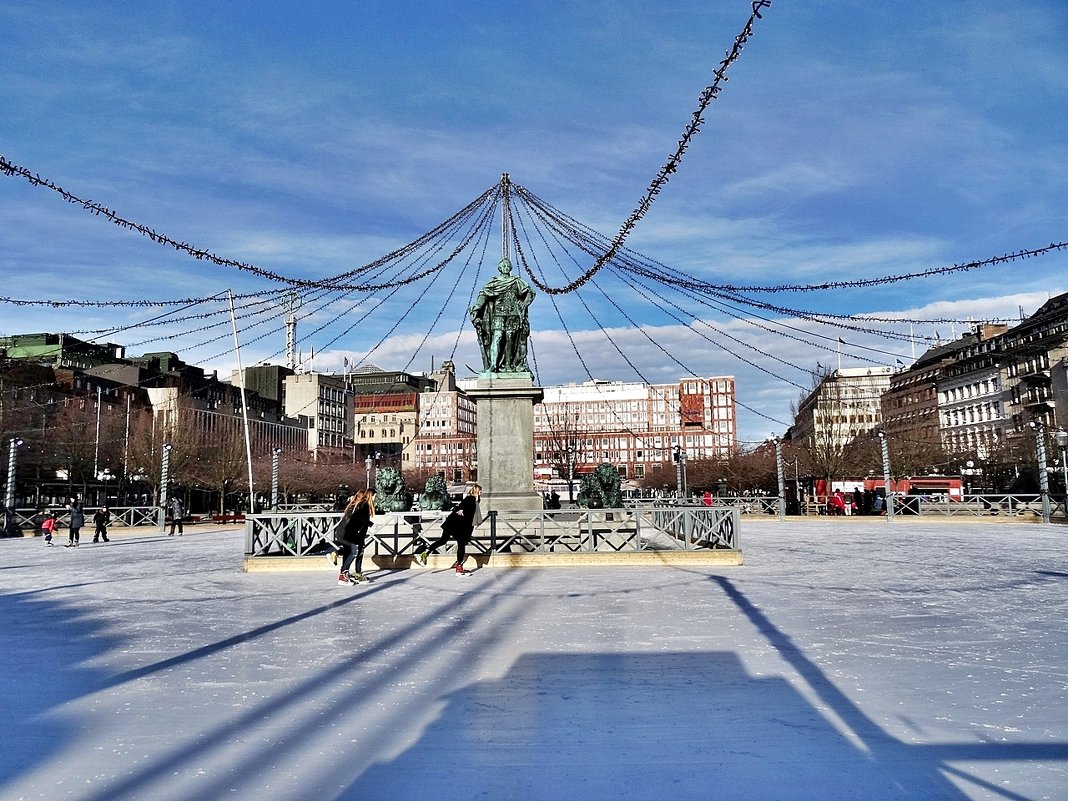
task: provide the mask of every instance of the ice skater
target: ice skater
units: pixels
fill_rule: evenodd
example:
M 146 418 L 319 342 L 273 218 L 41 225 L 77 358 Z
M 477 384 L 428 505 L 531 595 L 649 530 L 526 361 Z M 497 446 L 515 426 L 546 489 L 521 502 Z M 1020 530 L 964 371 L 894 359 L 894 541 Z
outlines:
M 94 533 L 93 543 L 98 543 L 101 538 L 105 543 L 110 541 L 107 535 L 107 527 L 110 521 L 110 516 L 107 506 L 101 506 L 94 515 L 93 520 L 95 528 Z
M 185 509 L 181 499 L 176 496 L 170 500 L 171 524 L 168 536 L 174 536 L 176 527 L 179 536 L 183 535 L 183 524 L 185 513 Z
M 342 541 L 341 555 L 342 561 L 338 581 L 338 585 L 364 583 L 369 581 L 362 572 L 362 565 L 366 544 L 366 537 L 375 514 L 374 501 L 377 492 L 372 488 L 356 492 L 346 509 L 346 514 L 349 519 L 341 535 Z M 354 567 L 356 571 L 350 575 L 350 567 Z
M 80 529 L 85 524 L 85 517 L 80 502 L 76 499 L 71 499 L 68 507 L 70 512 L 69 529 L 69 540 L 65 547 L 77 547 L 79 543 Z
M 46 509 L 44 520 L 42 521 L 41 528 L 46 546 L 52 546 L 55 544 L 52 541 L 56 523 L 56 514 L 50 510 Z
M 458 506 L 446 518 L 442 524 L 442 535 L 415 557 L 416 564 L 424 566 L 428 563 L 428 555 L 454 538 L 458 546 L 454 568 L 456 574 L 465 576 L 471 573 L 462 566 L 466 556 L 466 547 L 472 537 L 473 529 L 483 521 L 479 505 L 479 500 L 482 488 L 479 484 L 474 484 Z

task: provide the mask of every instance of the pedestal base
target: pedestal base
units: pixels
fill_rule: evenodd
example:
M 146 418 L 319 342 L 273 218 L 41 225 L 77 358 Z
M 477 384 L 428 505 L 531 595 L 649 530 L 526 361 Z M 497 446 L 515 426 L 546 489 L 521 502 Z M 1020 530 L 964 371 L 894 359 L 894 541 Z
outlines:
M 543 508 L 543 499 L 533 488 L 533 405 L 543 399 L 543 389 L 534 386 L 530 376 L 501 378 L 480 378 L 475 388 L 466 393 L 477 403 L 477 422 L 476 437 L 478 460 L 478 482 L 483 488 L 481 507 L 483 511 L 538 510 Z

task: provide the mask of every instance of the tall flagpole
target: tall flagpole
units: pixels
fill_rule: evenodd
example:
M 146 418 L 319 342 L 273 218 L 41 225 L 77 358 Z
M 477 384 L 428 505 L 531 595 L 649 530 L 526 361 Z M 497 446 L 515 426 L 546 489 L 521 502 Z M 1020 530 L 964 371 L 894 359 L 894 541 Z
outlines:
M 233 334 L 234 346 L 238 372 L 240 379 L 240 392 L 241 398 L 248 474 L 249 494 L 249 513 L 255 513 L 255 501 L 253 479 L 253 471 L 251 445 L 245 385 L 245 380 L 240 353 L 233 296 L 231 290 L 227 289 L 227 294 Z

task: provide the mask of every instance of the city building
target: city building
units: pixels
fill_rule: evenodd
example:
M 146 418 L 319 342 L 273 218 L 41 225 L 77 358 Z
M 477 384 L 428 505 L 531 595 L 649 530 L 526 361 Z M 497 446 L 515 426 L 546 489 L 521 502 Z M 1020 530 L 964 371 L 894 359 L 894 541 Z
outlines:
M 618 467 L 623 478 L 641 479 L 671 463 L 678 447 L 692 460 L 728 457 L 736 447 L 735 383 L 731 375 L 706 378 L 686 377 L 673 384 L 650 385 L 639 382 L 592 381 L 544 388 L 544 401 L 534 408 L 535 469 L 537 477 L 565 479 L 570 475 L 592 471 L 598 464 L 609 463 Z
M 1068 367 L 1068 292 L 1050 299 L 1031 316 L 999 337 L 998 346 L 1002 353 L 1001 370 L 1006 396 L 1006 415 L 1011 419 L 1013 432 L 1021 435 L 1032 420 L 1051 430 L 1058 427 L 1068 427 L 1068 399 L 1064 391 L 1068 381 L 1065 374 Z
M 944 450 L 951 456 L 989 458 L 1002 442 L 1013 421 L 1006 414 L 1006 398 L 1001 371 L 1002 355 L 1000 348 L 1000 335 L 1008 331 L 1006 326 L 983 326 L 978 336 L 953 353 L 953 360 L 943 366 L 936 382 L 938 403 L 939 431 Z
M 447 360 L 432 377 L 436 388 L 419 393 L 418 428 L 417 437 L 408 446 L 404 463 L 425 474 L 442 473 L 449 483 L 460 483 L 476 479 L 476 403 L 457 386 L 453 362 Z
M 353 407 L 344 380 L 338 377 L 319 373 L 294 373 L 283 378 L 283 400 L 285 414 L 291 418 L 304 417 L 309 421 L 307 428 L 307 450 L 318 455 L 323 449 L 348 454 L 352 448 L 352 440 L 348 434 L 352 429 L 353 419 Z
M 801 401 L 791 431 L 791 438 L 810 447 L 840 450 L 860 434 L 867 434 L 882 422 L 882 395 L 890 388 L 892 368 L 881 366 L 855 368 L 842 368 L 826 373 L 815 388 Z
M 354 394 L 352 436 L 354 460 L 363 461 L 370 457 L 376 466 L 391 466 L 405 471 L 411 469 L 413 462 L 412 442 L 417 435 L 420 394 L 434 386 L 430 377 L 399 371 L 386 371 L 370 363 L 345 375 L 344 380 Z
M 959 447 L 962 442 L 975 440 L 977 432 L 976 422 L 982 423 L 991 421 L 989 408 L 973 408 L 989 402 L 992 393 L 999 392 L 995 364 L 993 381 L 987 376 L 971 375 L 971 370 L 958 369 L 963 362 L 977 367 L 987 358 L 992 338 L 1007 331 L 1007 326 L 985 324 L 951 342 L 932 346 L 911 365 L 894 373 L 890 379 L 890 385 L 882 397 L 882 428 L 896 443 L 908 443 L 912 452 L 933 456 L 943 449 L 949 452 L 963 452 L 968 449 Z

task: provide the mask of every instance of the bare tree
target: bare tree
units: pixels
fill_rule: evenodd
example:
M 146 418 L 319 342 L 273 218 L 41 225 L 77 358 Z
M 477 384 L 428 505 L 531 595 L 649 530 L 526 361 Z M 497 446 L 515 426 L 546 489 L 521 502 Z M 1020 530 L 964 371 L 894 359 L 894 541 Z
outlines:
M 247 476 L 247 461 L 243 433 L 235 426 L 225 426 L 220 431 L 200 431 L 196 448 L 196 459 L 184 466 L 183 477 L 191 484 L 205 487 L 218 494 L 218 512 L 225 513 L 227 495 L 241 487 L 241 480 Z
M 588 461 L 586 442 L 588 434 L 579 428 L 579 412 L 574 403 L 565 402 L 554 405 L 547 419 L 550 435 L 541 439 L 544 461 L 551 465 L 559 477 L 567 478 L 573 465 L 584 464 Z

